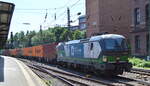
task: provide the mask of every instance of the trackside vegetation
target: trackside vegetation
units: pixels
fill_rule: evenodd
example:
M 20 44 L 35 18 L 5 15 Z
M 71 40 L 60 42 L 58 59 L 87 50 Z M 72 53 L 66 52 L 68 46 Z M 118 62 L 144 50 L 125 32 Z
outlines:
M 134 57 L 133 58 L 129 58 L 129 62 L 131 62 L 133 66 L 134 67 L 143 68 L 150 69 L 150 61 L 146 61 L 146 60 Z
M 47 80 L 43 79 L 43 80 L 47 86 L 52 86 L 52 81 Z
M 29 47 L 39 45 L 50 43 L 57 42 L 64 42 L 70 40 L 84 39 L 86 36 L 86 32 L 85 30 L 79 31 L 81 30 L 70 30 L 64 27 L 55 27 L 53 28 L 49 28 L 45 30 L 40 29 L 38 32 L 34 31 L 30 31 L 24 32 L 25 31 L 18 32 L 14 34 L 12 33 L 10 38 L 7 42 L 7 44 L 6 48 L 18 48 Z

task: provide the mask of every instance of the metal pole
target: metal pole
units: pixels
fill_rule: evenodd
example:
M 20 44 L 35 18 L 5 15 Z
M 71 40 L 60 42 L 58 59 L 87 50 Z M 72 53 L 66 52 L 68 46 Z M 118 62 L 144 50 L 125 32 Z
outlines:
M 67 10 L 67 14 L 68 24 L 68 28 L 69 32 L 67 38 L 67 40 L 70 40 L 71 33 L 71 29 L 70 26 L 71 28 L 70 22 L 71 24 L 70 15 L 70 10 L 68 6 Z
M 70 10 L 71 9 L 67 8 L 67 12 L 68 24 L 68 28 L 70 31 Z
M 13 32 L 11 32 L 11 38 L 10 36 L 11 40 L 11 43 L 10 41 L 11 46 L 11 50 L 13 47 L 13 43 L 14 41 L 13 36 Z

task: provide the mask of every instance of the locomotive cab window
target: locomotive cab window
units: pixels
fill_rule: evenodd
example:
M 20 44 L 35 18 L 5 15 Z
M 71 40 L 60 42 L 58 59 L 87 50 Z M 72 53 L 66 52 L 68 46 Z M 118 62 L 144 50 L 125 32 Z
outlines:
M 106 50 L 110 50 L 115 49 L 115 48 L 117 45 L 116 41 L 112 39 L 106 39 L 104 40 L 105 44 L 105 48 Z
M 105 49 L 108 50 L 123 50 L 127 49 L 127 45 L 125 40 L 123 39 L 105 39 L 104 41 L 105 45 Z
M 93 43 L 91 43 L 90 50 L 93 50 Z
M 127 42 L 124 38 L 121 43 L 122 48 L 124 49 L 128 49 L 128 47 Z

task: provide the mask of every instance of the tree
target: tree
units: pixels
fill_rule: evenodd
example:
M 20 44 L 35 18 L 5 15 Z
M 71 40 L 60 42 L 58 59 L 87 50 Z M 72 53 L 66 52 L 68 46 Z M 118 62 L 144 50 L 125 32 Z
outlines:
M 85 34 L 87 34 L 83 31 L 77 30 L 75 30 L 72 35 L 74 41 L 75 40 L 80 39 L 84 39 L 85 38 Z
M 27 46 L 32 46 L 32 37 L 33 37 L 37 34 L 35 33 L 37 32 L 33 31 L 28 32 L 28 30 L 26 35 L 27 41 Z
M 67 28 L 61 27 L 55 27 L 53 28 L 49 28 L 46 30 L 44 30 L 40 29 L 39 32 L 31 31 L 27 31 L 26 34 L 22 31 L 18 33 L 16 33 L 13 37 L 14 42 L 13 43 L 15 48 L 23 47 L 27 47 L 37 45 L 49 43 L 56 42 L 64 42 L 70 40 L 74 40 L 81 39 L 85 38 L 86 34 L 86 31 L 75 30 L 75 31 L 68 30 Z M 9 41 L 12 39 L 8 40 Z
M 55 42 L 55 35 L 54 34 L 47 30 L 43 31 L 44 34 L 43 35 L 43 43 L 45 44 L 46 43 L 50 43 Z
M 52 32 L 52 34 L 53 32 L 56 38 L 56 42 L 60 42 L 61 40 L 61 36 L 63 32 L 65 29 L 66 28 L 57 27 L 53 28 Z
M 25 47 L 25 45 L 27 41 L 25 37 L 24 31 L 21 31 L 18 35 L 20 45 L 19 43 L 19 47 Z
M 60 40 L 61 42 L 64 41 L 62 42 L 67 41 L 72 37 L 70 35 L 71 33 L 68 29 L 64 29 L 64 30 L 60 37 Z

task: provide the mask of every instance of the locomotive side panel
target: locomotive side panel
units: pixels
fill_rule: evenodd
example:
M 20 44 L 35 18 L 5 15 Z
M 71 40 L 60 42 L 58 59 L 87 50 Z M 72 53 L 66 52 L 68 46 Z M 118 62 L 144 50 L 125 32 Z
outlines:
M 90 48 L 90 53 L 89 51 L 90 55 L 90 58 L 95 58 L 95 59 L 99 58 L 99 56 L 102 50 L 99 42 L 91 42 L 90 45 L 91 43 Z
M 98 64 L 96 63 L 101 62 L 99 58 L 101 50 L 99 42 L 95 42 L 94 44 L 94 42 L 90 42 L 90 43 L 77 43 L 69 44 L 61 45 L 57 47 L 58 55 L 58 56 L 57 60 L 60 61 L 70 63 L 85 65 L 93 65 L 94 67 L 94 64 Z M 91 44 L 92 44 L 92 49 L 89 48 L 91 48 Z
M 90 43 L 84 43 L 84 58 L 90 58 L 90 52 L 89 54 L 90 50 Z
M 84 58 L 84 47 L 83 43 L 78 43 L 76 44 L 70 44 L 69 47 L 70 54 L 69 57 L 74 58 Z

